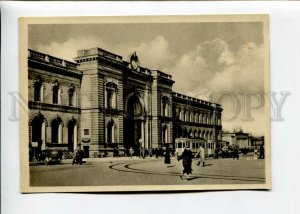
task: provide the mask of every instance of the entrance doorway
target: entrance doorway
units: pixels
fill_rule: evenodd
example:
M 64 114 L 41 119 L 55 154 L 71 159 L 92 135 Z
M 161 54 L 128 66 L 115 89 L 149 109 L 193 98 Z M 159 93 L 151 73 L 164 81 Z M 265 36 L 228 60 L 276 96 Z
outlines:
M 141 146 L 139 141 L 142 137 L 142 133 L 143 113 L 142 106 L 137 96 L 133 94 L 129 99 L 127 103 L 126 114 L 127 116 L 124 121 L 124 135 L 125 139 L 124 146 L 127 150 L 131 147 L 137 152 L 140 147 Z
M 73 152 L 76 149 L 78 141 L 77 143 L 77 128 L 76 121 L 77 120 L 73 119 L 69 121 L 68 126 L 68 150 Z
M 33 118 L 31 125 L 32 125 L 32 137 L 31 142 L 37 142 L 39 147 L 35 148 L 37 153 L 44 149 L 45 149 L 45 139 L 46 139 L 45 135 L 45 131 L 46 125 L 44 117 L 42 114 L 40 114 Z

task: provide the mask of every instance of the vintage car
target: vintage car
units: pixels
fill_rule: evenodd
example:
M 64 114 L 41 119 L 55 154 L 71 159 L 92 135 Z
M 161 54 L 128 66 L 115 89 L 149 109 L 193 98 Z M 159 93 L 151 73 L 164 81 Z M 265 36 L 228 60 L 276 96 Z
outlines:
M 221 150 L 220 154 L 222 158 L 229 158 L 233 157 L 233 149 L 230 147 L 226 147 L 228 146 L 224 147 L 221 149 Z
M 44 162 L 45 165 L 53 163 L 53 164 L 56 163 L 60 163 L 62 159 L 63 154 L 61 150 L 42 150 L 39 156 L 39 162 Z

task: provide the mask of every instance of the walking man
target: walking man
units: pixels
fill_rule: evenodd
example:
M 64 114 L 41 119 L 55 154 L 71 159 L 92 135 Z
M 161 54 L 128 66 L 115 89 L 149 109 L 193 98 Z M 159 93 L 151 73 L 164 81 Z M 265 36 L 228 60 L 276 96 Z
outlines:
M 197 164 L 198 166 L 202 163 L 200 162 L 203 162 L 203 167 L 205 167 L 205 151 L 203 147 L 202 146 L 201 144 L 199 148 L 199 149 L 195 156 L 196 159 L 198 155 L 199 156 L 199 160 Z
M 130 157 L 132 158 L 134 151 L 132 147 L 130 147 L 129 152 Z
M 260 147 L 260 152 L 259 159 L 264 159 L 265 156 L 264 147 L 262 144 Z

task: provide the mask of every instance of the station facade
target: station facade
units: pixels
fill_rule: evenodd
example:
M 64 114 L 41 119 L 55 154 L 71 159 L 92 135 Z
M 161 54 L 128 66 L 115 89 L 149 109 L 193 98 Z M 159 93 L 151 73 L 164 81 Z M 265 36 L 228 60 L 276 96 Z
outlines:
M 127 149 L 131 147 L 135 150 L 139 148 L 160 148 L 167 145 L 172 148 L 176 138 L 182 137 L 197 138 L 202 138 L 213 141 L 221 140 L 222 124 L 221 126 L 222 109 L 220 105 L 173 92 L 172 87 L 174 83 L 171 75 L 158 70 L 152 70 L 140 66 L 139 58 L 135 52 L 127 62 L 123 57 L 99 48 L 90 49 L 78 50 L 75 63 L 32 50 L 28 50 L 29 128 L 29 146 L 32 146 L 32 142 L 38 142 L 38 150 L 56 148 L 71 151 L 80 143 L 83 147 L 87 156 L 97 156 L 107 150 L 115 148 L 123 148 Z

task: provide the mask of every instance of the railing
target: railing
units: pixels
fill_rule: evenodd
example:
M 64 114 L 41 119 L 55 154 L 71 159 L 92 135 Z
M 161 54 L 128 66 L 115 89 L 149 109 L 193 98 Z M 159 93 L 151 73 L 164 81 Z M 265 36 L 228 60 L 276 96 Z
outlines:
M 35 59 L 39 61 L 46 62 L 53 65 L 64 67 L 72 69 L 76 69 L 77 64 L 72 62 L 68 61 L 58 58 L 42 53 L 35 51 L 29 49 L 28 52 L 28 58 L 33 59 Z
M 214 105 L 219 107 L 222 105 L 212 103 L 207 101 L 202 100 L 192 97 L 178 93 L 174 92 L 171 94 L 175 97 L 191 101 L 207 105 L 212 106 Z
M 103 56 L 114 59 L 121 61 L 122 59 L 122 57 L 118 55 L 114 54 L 110 52 L 97 47 L 95 48 L 79 50 L 77 52 L 77 57 L 81 57 L 93 55 L 98 55 Z

